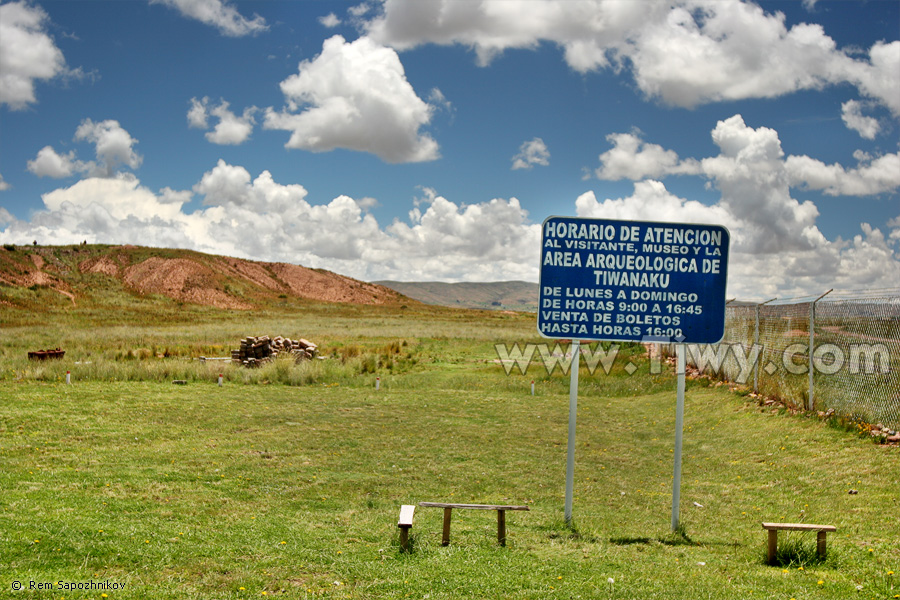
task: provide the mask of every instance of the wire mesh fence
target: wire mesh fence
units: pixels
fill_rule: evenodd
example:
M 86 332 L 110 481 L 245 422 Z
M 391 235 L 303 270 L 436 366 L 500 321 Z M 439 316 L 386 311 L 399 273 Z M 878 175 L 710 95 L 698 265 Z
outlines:
M 688 346 L 687 362 L 699 369 L 751 387 L 760 394 L 776 397 L 797 407 L 815 411 L 833 410 L 835 414 L 900 430 L 900 289 L 876 292 L 828 293 L 824 296 L 771 301 L 759 304 L 729 303 L 726 312 L 725 336 L 721 343 L 707 346 Z

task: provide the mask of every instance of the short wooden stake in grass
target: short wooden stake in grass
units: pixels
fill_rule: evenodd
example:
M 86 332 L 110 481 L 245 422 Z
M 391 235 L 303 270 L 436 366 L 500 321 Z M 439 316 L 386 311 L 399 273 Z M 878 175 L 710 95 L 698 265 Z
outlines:
M 398 526 L 400 529 L 400 545 L 402 551 L 409 551 L 409 530 L 412 526 L 413 518 L 415 509 L 415 505 L 402 505 L 398 522 Z
M 66 374 L 66 384 L 71 384 L 71 376 L 70 371 L 67 371 Z
M 535 394 L 535 383 L 533 379 L 531 382 L 531 395 L 534 396 Z
M 443 517 L 442 540 L 442 545 L 445 546 L 449 545 L 450 531 L 451 520 L 452 514 L 452 507 L 445 507 Z
M 376 381 L 375 386 L 376 391 L 380 389 L 380 377 L 376 377 Z
M 218 376 L 218 386 L 221 387 L 223 386 L 223 376 L 224 375 L 220 374 Z

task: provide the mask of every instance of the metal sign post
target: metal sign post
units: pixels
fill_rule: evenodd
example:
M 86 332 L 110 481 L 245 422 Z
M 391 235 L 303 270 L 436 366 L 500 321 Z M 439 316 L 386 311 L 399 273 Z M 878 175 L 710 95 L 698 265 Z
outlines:
M 673 532 L 678 531 L 679 521 L 682 454 L 683 421 L 684 417 L 685 387 L 685 351 L 684 344 L 680 343 L 676 345 L 676 367 L 677 385 L 675 439 L 672 509 L 671 527 Z
M 572 354 L 570 366 L 569 416 L 568 427 L 567 458 L 565 504 L 565 522 L 571 526 L 572 522 L 574 483 L 574 467 L 575 447 L 578 385 L 580 350 L 580 340 L 572 340 L 571 349 Z
M 683 343 L 718 343 L 724 335 L 726 274 L 730 238 L 727 229 L 716 225 L 629 221 L 554 216 L 545 220 L 542 226 L 540 283 L 537 328 L 543 337 L 572 339 L 566 481 L 565 520 L 571 525 L 574 488 L 574 462 L 580 341 L 600 340 L 669 343 L 678 342 L 678 379 L 676 439 L 672 526 L 677 530 L 681 475 L 681 446 L 683 429 L 685 360 Z

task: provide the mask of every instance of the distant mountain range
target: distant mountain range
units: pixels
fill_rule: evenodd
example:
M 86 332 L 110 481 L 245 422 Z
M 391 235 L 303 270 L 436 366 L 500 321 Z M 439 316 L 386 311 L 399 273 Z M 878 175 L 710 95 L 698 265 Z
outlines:
M 392 289 L 406 296 L 428 304 L 467 308 L 537 312 L 538 307 L 539 284 L 521 281 L 448 283 L 442 282 L 403 282 L 386 280 L 372 283 Z

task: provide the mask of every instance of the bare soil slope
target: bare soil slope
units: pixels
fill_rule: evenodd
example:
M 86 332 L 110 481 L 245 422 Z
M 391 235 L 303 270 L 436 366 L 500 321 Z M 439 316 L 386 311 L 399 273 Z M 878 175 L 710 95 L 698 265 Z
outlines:
M 329 272 L 286 263 L 270 263 L 210 255 L 187 250 L 159 249 L 131 246 L 82 245 L 77 246 L 7 246 L 0 247 L 0 303 L 17 306 L 17 294 L 4 294 L 4 288 L 49 289 L 68 297 L 73 303 L 107 293 L 127 293 L 140 296 L 155 295 L 167 297 L 177 301 L 226 309 L 246 310 L 264 306 L 272 301 L 292 297 L 319 301 L 361 304 L 389 304 L 412 301 L 391 289 Z

